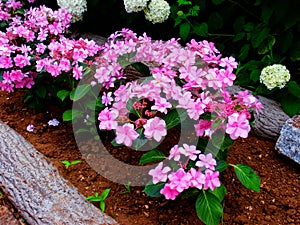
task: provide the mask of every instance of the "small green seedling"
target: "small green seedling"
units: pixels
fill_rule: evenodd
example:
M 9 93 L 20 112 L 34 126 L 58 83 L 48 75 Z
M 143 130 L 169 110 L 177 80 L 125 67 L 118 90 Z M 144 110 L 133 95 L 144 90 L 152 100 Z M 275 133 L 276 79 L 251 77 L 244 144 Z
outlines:
M 67 170 L 71 165 L 75 165 L 81 162 L 81 160 L 74 160 L 70 162 L 71 161 L 66 160 L 62 160 L 61 163 L 63 163 L 65 166 Z
M 91 202 L 100 202 L 100 208 L 103 213 L 105 209 L 105 201 L 104 201 L 108 196 L 109 193 L 111 189 L 109 188 L 110 189 L 105 189 L 102 193 L 100 197 L 97 192 L 92 196 L 87 197 L 86 200 L 90 201 Z
M 131 192 L 130 186 L 131 184 L 129 181 L 127 185 L 126 183 L 124 186 L 126 190 L 127 191 L 122 192 L 122 194 L 129 193 Z

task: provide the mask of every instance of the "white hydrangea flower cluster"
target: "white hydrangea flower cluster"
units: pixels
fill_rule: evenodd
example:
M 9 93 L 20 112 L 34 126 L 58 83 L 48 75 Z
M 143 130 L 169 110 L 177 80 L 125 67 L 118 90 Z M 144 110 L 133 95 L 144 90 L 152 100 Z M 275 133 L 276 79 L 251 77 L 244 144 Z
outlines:
M 270 90 L 271 90 L 276 87 L 283 88 L 290 79 L 290 73 L 288 69 L 283 65 L 279 64 L 273 64 L 273 65 L 265 67 L 262 71 L 260 77 L 260 82 L 264 84 Z
M 164 0 L 151 0 L 151 1 L 147 8 L 144 10 L 145 14 L 145 18 L 153 23 L 161 23 L 165 21 L 169 17 L 170 11 L 170 5 Z
M 124 4 L 126 12 L 130 13 L 133 12 L 137 12 L 141 11 L 147 7 L 147 4 L 148 0 L 124 0 Z
M 72 14 L 72 18 L 71 22 L 73 23 L 79 21 L 83 19 L 83 14 L 86 10 L 87 12 L 87 1 L 85 0 L 57 0 L 57 3 L 59 7 L 63 7 L 68 9 L 69 13 Z

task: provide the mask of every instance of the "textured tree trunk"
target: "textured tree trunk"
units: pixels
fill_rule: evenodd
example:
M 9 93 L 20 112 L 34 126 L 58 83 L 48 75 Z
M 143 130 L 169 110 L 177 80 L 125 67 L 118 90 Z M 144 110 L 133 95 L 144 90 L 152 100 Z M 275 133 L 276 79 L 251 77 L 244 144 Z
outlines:
M 23 218 L 31 225 L 61 225 L 66 224 L 71 225 L 80 224 L 84 225 L 93 224 L 97 225 L 106 224 L 117 224 L 113 219 L 104 214 L 98 209 L 90 203 L 86 201 L 84 197 L 78 193 L 77 189 L 69 184 L 58 173 L 51 163 L 42 155 L 28 142 L 20 135 L 12 129 L 0 122 L 0 183 L 1 187 L 12 203 L 19 211 Z
M 254 113 L 254 119 L 255 117 L 254 123 L 255 125 L 251 129 L 253 133 L 259 136 L 270 140 L 275 141 L 278 139 L 281 130 L 286 121 L 290 118 L 282 109 L 279 103 L 273 100 L 257 95 L 259 96 L 256 96 L 263 105 L 265 107 L 258 113 Z M 239 91 L 246 90 L 237 86 L 233 86 L 228 88 L 228 90 L 231 94 L 236 93 Z

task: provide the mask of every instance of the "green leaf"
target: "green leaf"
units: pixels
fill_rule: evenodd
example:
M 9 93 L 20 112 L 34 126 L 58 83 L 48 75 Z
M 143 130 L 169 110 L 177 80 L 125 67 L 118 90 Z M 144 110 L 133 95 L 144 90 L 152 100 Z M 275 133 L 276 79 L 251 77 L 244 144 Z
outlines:
M 70 109 L 68 110 L 66 110 L 63 114 L 62 119 L 63 117 L 63 121 L 71 121 L 72 119 L 72 110 Z
M 158 150 L 157 149 L 153 149 L 153 150 L 146 152 L 148 153 L 143 154 L 141 158 L 140 159 L 139 164 L 144 164 L 152 162 L 164 160 L 166 157 L 165 155 Z
M 100 208 L 103 213 L 105 210 L 105 202 L 104 201 L 100 201 Z
M 200 6 L 198 5 L 196 5 L 192 7 L 189 9 L 188 15 L 194 16 L 198 16 L 198 13 L 200 9 Z
M 151 74 L 150 75 L 150 70 L 148 66 L 143 63 L 139 62 L 135 62 L 137 63 L 132 63 L 131 66 L 132 66 L 138 71 L 145 76 L 150 76 Z
M 191 1 L 183 0 L 177 0 L 178 6 L 185 5 L 192 5 L 192 2 Z
M 193 28 L 195 33 L 200 36 L 204 37 L 208 36 L 208 27 L 207 23 L 203 22 L 204 23 L 194 25 Z
M 209 192 L 202 191 L 204 192 L 200 193 L 196 201 L 196 211 L 199 218 L 207 225 L 218 225 L 221 217 L 223 213 L 223 210 L 221 202 L 215 195 Z
M 103 200 L 107 198 L 110 192 L 111 188 L 107 188 L 109 189 L 105 189 L 102 193 L 101 196 Z
M 250 45 L 249 44 L 245 44 L 241 49 L 240 51 L 239 58 L 241 60 L 242 60 L 246 59 L 249 53 Z
M 260 179 L 256 173 L 247 165 L 241 164 L 236 164 L 238 165 L 233 165 L 235 172 L 238 178 L 243 185 L 247 188 L 251 190 L 253 190 L 257 192 L 260 192 Z
M 267 38 L 269 34 L 270 28 L 267 27 L 263 24 L 259 24 L 254 28 L 251 39 L 251 43 L 254 48 L 256 48 Z
M 222 172 L 228 167 L 228 163 L 227 162 L 223 160 L 219 160 L 217 163 L 217 165 L 215 169 L 220 172 Z
M 232 140 L 227 134 L 223 140 L 223 142 L 220 148 L 221 151 L 225 151 L 223 150 L 227 149 L 234 144 L 234 140 Z
M 165 120 L 166 124 L 167 131 L 168 130 L 180 124 L 181 122 L 182 121 L 186 119 L 187 115 L 187 114 L 186 110 L 182 109 L 172 109 L 169 113 L 164 116 L 163 119 Z
M 300 99 L 296 97 L 295 96 L 290 94 L 286 94 L 281 100 L 281 105 L 285 113 L 289 115 L 291 117 L 295 115 L 299 112 L 300 108 Z
M 190 24 L 186 22 L 184 23 L 182 23 L 179 28 L 179 33 L 181 38 L 185 41 L 187 38 L 190 32 Z
M 62 119 L 63 117 L 63 121 L 72 121 L 74 119 L 82 116 L 82 114 L 79 110 L 75 110 L 69 109 L 70 110 L 66 110 L 63 114 Z
M 268 24 L 270 18 L 273 12 L 273 8 L 270 8 L 267 4 L 263 4 L 261 8 L 262 9 L 262 13 L 261 17 L 263 22 L 267 24 Z
M 233 39 L 233 42 L 237 42 L 241 40 L 245 37 L 245 33 L 244 32 L 240 32 L 236 34 Z
M 209 189 L 209 192 L 213 194 L 218 198 L 220 202 L 222 202 L 227 192 L 226 187 L 222 184 L 221 186 L 214 189 L 213 191 Z
M 64 164 L 66 169 L 68 169 L 71 165 L 71 163 L 67 160 L 63 160 L 60 162 Z
M 159 197 L 163 195 L 161 193 L 160 195 L 160 190 L 164 187 L 165 183 L 161 182 L 160 183 L 154 184 L 147 184 L 144 189 L 143 192 L 145 192 L 148 196 L 153 197 Z
M 70 99 L 74 101 L 76 101 L 80 99 L 86 95 L 91 89 L 91 85 L 89 84 L 85 84 L 77 86 L 77 88 L 73 89 L 70 94 Z
M 82 162 L 81 160 L 73 160 L 72 162 L 71 160 L 71 165 L 75 165 Z
M 255 69 L 257 70 L 253 70 L 250 74 L 250 79 L 255 82 L 257 82 L 259 79 L 261 72 L 262 71 Z
M 61 101 L 64 101 L 67 96 L 69 96 L 70 92 L 71 91 L 65 90 L 61 90 L 57 92 L 57 97 L 61 99 Z
M 288 84 L 288 88 L 289 92 L 295 96 L 296 97 L 300 99 L 300 88 L 298 84 L 294 81 L 290 81 Z

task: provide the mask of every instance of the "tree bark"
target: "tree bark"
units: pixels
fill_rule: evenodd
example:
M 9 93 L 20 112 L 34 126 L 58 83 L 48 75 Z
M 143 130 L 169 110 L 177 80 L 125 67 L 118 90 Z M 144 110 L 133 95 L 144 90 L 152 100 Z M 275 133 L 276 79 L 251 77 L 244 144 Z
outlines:
M 23 218 L 31 225 L 48 225 L 79 224 L 86 225 L 93 224 L 97 225 L 106 224 L 117 224 L 113 219 L 103 213 L 90 203 L 86 201 L 84 197 L 78 193 L 77 189 L 60 176 L 57 171 L 50 162 L 19 134 L 12 129 L 0 122 L 0 185 L 12 203 L 19 211 Z

